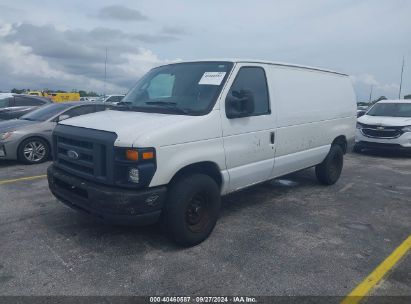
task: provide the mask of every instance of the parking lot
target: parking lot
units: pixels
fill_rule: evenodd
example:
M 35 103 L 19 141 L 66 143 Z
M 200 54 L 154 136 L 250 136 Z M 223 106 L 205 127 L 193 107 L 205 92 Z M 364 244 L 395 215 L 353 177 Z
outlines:
M 194 248 L 180 248 L 163 235 L 158 225 L 140 228 L 111 226 L 77 213 L 60 203 L 50 194 L 44 174 L 49 163 L 27 166 L 12 162 L 0 162 L 0 295 L 255 295 L 279 295 L 346 296 L 411 234 L 411 156 L 384 153 L 346 154 L 343 175 L 336 185 L 328 187 L 319 186 L 312 168 L 225 197 L 219 222 L 209 239 Z M 411 296 L 411 255 L 398 262 L 382 283 L 374 287 L 371 294 L 389 296 L 397 295 Z

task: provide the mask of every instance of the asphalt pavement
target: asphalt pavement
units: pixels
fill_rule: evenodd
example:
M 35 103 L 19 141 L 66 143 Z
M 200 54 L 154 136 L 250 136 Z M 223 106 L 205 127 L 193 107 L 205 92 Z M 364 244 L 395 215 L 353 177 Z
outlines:
M 0 162 L 0 295 L 223 295 L 244 295 L 345 296 L 411 234 L 411 156 L 384 153 L 346 154 L 343 174 L 337 184 L 329 187 L 318 185 L 313 169 L 308 169 L 224 197 L 220 218 L 210 238 L 194 248 L 179 248 L 156 225 L 145 227 L 129 227 L 113 226 L 83 215 L 61 204 L 50 194 L 44 174 L 49 163 L 27 166 L 14 162 Z M 373 292 L 374 296 L 411 295 L 410 267 L 411 258 L 408 254 Z M 27 180 L 18 180 L 24 177 L 34 177 Z M 11 182 L 1 184 L 5 179 Z

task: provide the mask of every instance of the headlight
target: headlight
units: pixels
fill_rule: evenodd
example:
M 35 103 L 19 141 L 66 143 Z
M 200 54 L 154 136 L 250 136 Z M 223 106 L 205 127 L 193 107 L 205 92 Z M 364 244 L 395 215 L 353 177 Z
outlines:
M 148 186 L 152 179 L 156 170 L 156 153 L 155 148 L 131 148 L 115 147 L 114 179 L 117 184 L 121 185 L 141 188 L 142 187 Z
M 9 138 L 13 133 L 14 132 L 6 132 L 4 133 L 0 133 L 0 140 L 5 140 Z
M 402 131 L 405 132 L 411 132 L 411 126 L 406 126 L 402 128 Z
M 362 129 L 362 124 L 357 122 L 356 127 L 358 129 Z
M 133 183 L 137 183 L 138 185 L 139 181 L 139 169 L 137 168 L 130 168 L 129 171 L 129 175 L 128 180 Z

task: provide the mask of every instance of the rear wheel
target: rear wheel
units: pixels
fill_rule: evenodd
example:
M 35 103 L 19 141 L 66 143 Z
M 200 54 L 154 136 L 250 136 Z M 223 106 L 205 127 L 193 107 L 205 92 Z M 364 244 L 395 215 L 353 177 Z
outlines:
M 19 160 L 27 164 L 32 164 L 41 163 L 47 160 L 49 156 L 50 151 L 48 143 L 44 140 L 40 138 L 28 138 L 21 143 L 18 150 L 18 156 Z
M 332 145 L 330 150 L 327 156 L 324 161 L 315 167 L 316 175 L 319 182 L 325 185 L 331 185 L 336 183 L 340 176 L 342 171 L 343 165 L 343 152 L 342 148 L 338 145 Z
M 169 190 L 167 203 L 164 212 L 164 219 L 169 232 L 174 240 L 179 244 L 185 246 L 193 246 L 202 242 L 210 235 L 218 219 L 221 201 L 219 188 L 215 181 L 209 176 L 201 174 L 195 174 L 181 178 L 172 184 Z

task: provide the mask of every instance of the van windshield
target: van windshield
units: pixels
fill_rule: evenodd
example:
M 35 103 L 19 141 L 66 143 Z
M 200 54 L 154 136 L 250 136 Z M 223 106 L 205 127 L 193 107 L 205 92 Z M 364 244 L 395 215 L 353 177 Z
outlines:
M 192 63 L 184 63 L 172 64 L 155 68 L 150 71 L 138 81 L 136 85 L 123 99 L 115 109 L 120 110 L 132 110 L 136 111 L 190 115 L 203 115 L 211 111 L 233 65 L 231 62 L 194 62 Z
M 376 116 L 399 117 L 411 117 L 411 103 L 376 103 L 365 115 Z

